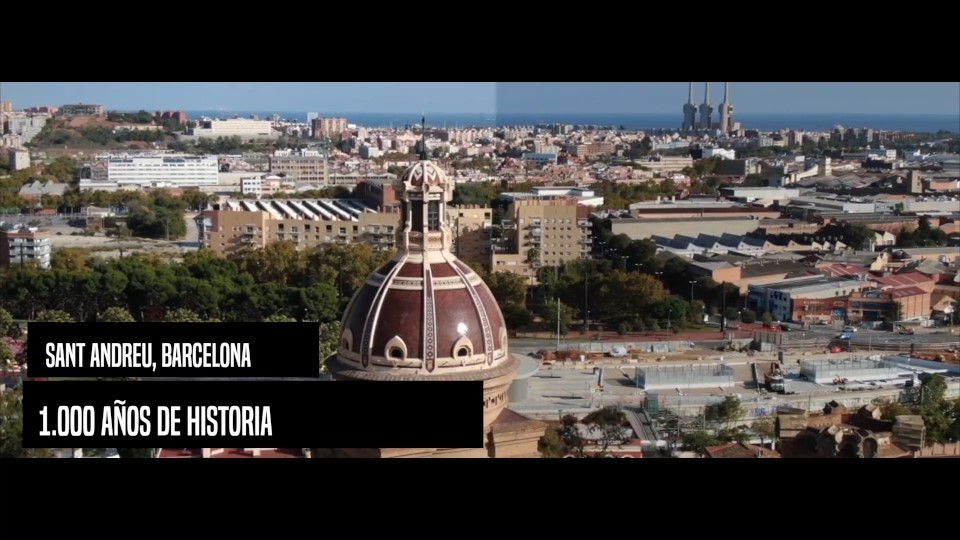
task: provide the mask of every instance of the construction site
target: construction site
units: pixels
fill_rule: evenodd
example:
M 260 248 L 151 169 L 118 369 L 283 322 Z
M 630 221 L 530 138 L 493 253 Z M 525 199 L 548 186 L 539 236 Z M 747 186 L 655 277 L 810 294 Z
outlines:
M 653 366 L 636 368 L 636 386 L 645 390 L 712 388 L 729 388 L 735 386 L 737 382 L 735 370 L 732 366 L 721 364 L 658 364 Z
M 827 359 L 805 360 L 800 363 L 800 376 L 817 384 L 843 384 L 847 385 L 861 383 L 876 386 L 880 383 L 898 384 L 902 385 L 910 381 L 915 370 L 907 369 L 896 362 L 887 360 L 879 357 L 857 357 L 841 359 Z

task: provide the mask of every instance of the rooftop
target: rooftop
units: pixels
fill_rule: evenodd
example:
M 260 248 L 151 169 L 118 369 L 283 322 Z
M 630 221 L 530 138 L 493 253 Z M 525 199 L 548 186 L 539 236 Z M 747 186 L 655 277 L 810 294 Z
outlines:
M 229 200 L 220 204 L 220 211 L 249 212 L 267 212 L 273 219 L 293 219 L 327 221 L 358 221 L 362 213 L 378 213 L 376 209 L 366 205 L 363 201 L 352 199 L 261 199 L 259 200 Z
M 840 288 L 860 285 L 863 283 L 858 280 L 825 276 L 816 276 L 809 278 L 804 278 L 766 285 L 763 288 L 779 291 L 788 291 L 797 292 L 805 289 Z

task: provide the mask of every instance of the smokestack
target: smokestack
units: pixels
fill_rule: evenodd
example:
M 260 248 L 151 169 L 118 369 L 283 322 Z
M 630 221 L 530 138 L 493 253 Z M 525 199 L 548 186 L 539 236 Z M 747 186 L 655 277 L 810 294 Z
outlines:
M 690 104 L 694 104 L 694 84 L 695 83 L 691 82 L 689 84 L 689 88 L 688 103 Z
M 710 97 L 709 82 L 705 82 L 705 95 L 704 102 L 702 103 L 709 105 L 710 103 Z

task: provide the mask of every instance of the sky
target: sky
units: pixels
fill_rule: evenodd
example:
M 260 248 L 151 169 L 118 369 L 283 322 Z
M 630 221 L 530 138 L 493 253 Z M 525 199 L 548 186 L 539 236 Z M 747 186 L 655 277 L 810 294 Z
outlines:
M 508 113 L 677 113 L 687 99 L 688 83 L 602 83 L 384 82 L 380 83 L 256 82 L 252 83 L 202 82 L 43 82 L 0 82 L 0 101 L 12 101 L 15 109 L 46 105 L 57 106 L 67 103 L 100 103 L 110 110 L 212 110 L 267 112 L 417 113 L 426 112 L 435 114 Z M 737 114 L 960 114 L 960 83 L 821 83 L 809 82 L 747 83 L 731 83 L 731 96 Z M 711 83 L 712 102 L 715 106 L 722 101 L 723 83 Z M 702 102 L 704 83 L 695 83 L 695 102 Z

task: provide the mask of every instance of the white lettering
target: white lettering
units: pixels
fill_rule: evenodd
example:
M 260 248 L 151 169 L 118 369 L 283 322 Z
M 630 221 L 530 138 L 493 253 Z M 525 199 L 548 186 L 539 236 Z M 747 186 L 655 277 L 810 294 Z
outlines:
M 155 368 L 153 360 L 152 349 L 150 343 L 95 343 L 91 348 L 90 367 L 101 368 L 140 368 L 150 370 Z
M 264 437 L 273 436 L 271 410 L 269 406 L 188 406 L 187 411 L 187 436 L 220 437 Z
M 84 360 L 83 355 L 87 343 L 46 343 L 46 359 L 45 363 L 47 368 L 71 368 L 78 367 L 82 368 Z
M 247 368 L 251 366 L 249 343 L 164 343 L 161 347 L 161 368 Z

